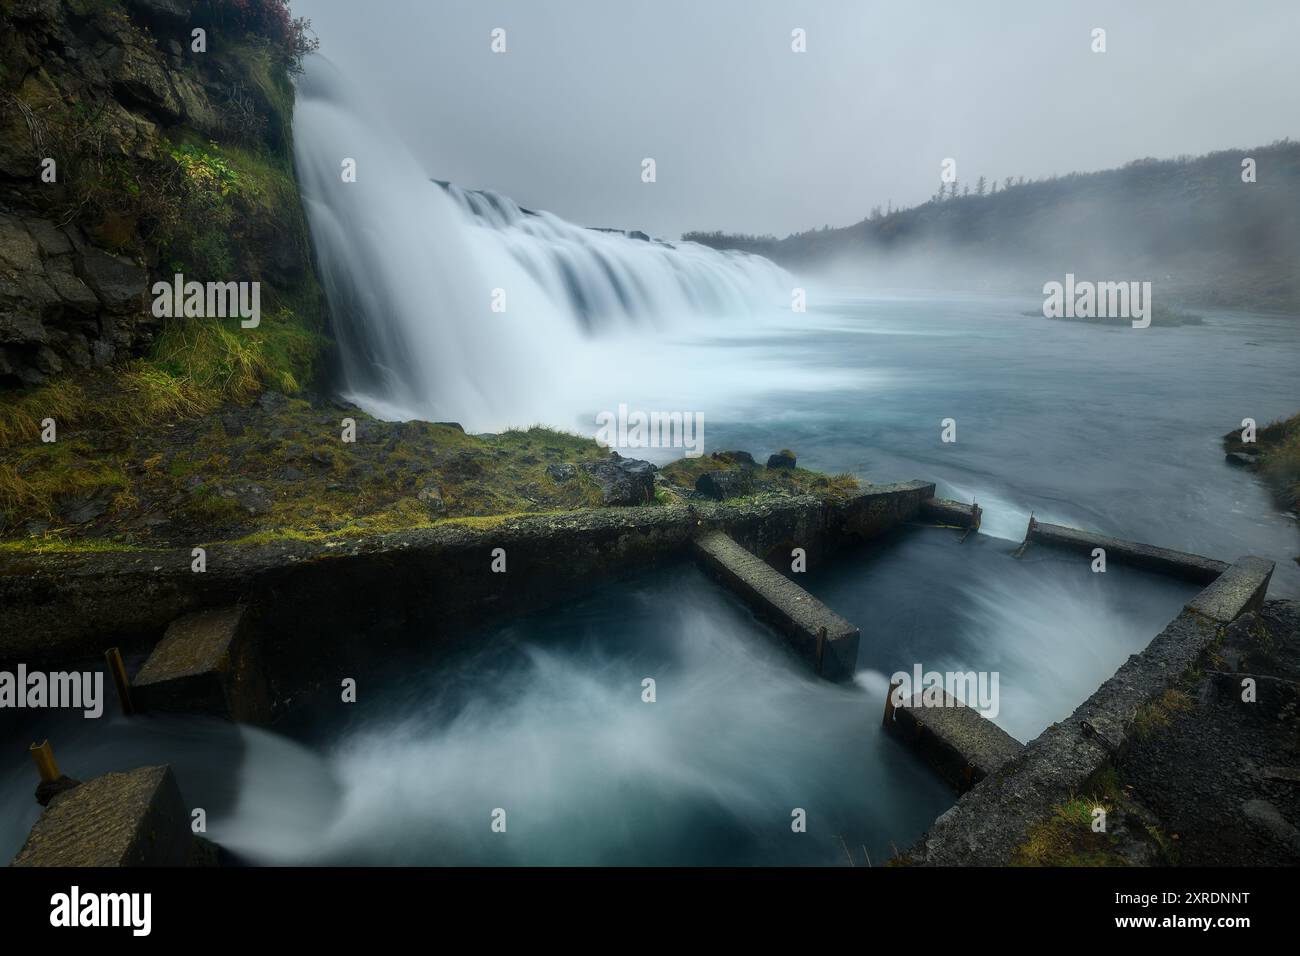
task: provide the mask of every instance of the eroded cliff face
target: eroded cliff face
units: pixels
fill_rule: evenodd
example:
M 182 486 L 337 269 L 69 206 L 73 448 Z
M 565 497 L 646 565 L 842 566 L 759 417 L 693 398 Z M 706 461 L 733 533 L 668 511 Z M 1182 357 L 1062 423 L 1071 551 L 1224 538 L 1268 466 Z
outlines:
M 38 385 L 85 370 L 105 369 L 144 353 L 164 329 L 149 307 L 151 281 L 183 270 L 201 281 L 259 281 L 270 286 L 273 306 L 293 313 L 288 320 L 309 324 L 319 318 L 320 303 L 290 159 L 293 51 L 250 29 L 245 8 L 225 0 L 0 0 L 0 389 Z

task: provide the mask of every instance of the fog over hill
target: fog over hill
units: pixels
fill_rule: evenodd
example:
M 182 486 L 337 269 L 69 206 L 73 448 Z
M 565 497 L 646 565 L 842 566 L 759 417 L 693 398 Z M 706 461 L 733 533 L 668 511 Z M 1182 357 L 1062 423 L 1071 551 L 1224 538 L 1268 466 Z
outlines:
M 1267 146 L 1219 151 L 1203 156 L 1137 160 L 1117 169 L 1024 182 L 1021 178 L 951 183 L 924 204 L 901 210 L 873 210 L 867 218 L 849 227 L 817 229 L 784 237 L 695 232 L 682 237 L 709 245 L 759 253 L 790 269 L 873 286 L 1040 292 L 1043 283 L 1073 273 L 1081 279 L 1152 281 L 1156 295 L 1175 303 L 1300 313 L 1300 143 L 1286 139 Z M 1243 159 L 1254 159 L 1256 182 L 1243 182 Z

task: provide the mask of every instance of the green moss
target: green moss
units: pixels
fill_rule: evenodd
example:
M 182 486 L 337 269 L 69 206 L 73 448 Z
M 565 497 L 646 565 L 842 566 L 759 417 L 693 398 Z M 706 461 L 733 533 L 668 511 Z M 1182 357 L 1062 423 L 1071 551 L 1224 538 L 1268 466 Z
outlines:
M 120 457 L 76 439 L 66 437 L 54 442 L 31 444 L 0 462 L 0 510 L 9 525 L 33 518 L 55 521 L 59 503 L 71 498 L 108 497 L 114 506 L 130 505 L 129 491 L 130 485 Z
M 21 554 L 78 553 L 113 553 L 138 551 L 142 549 L 128 543 L 115 540 L 91 538 L 68 538 L 61 535 L 48 533 L 15 539 L 0 540 L 0 554 L 16 555 Z
M 751 476 L 752 493 L 735 500 L 745 500 L 765 494 L 776 493 L 789 495 L 808 494 L 839 495 L 852 493 L 860 488 L 860 482 L 855 476 L 846 473 L 829 475 L 797 467 L 770 469 L 746 463 L 721 452 L 708 456 L 678 459 L 662 469 L 663 476 L 672 485 L 684 490 L 694 489 L 699 478 L 709 472 L 747 470 Z M 787 450 L 782 452 L 793 457 L 794 453 Z
M 1117 769 L 1108 764 L 1091 777 L 1081 788 L 1082 792 L 1054 808 L 1048 818 L 1032 827 L 1025 841 L 1012 852 L 1012 864 L 1019 866 L 1124 866 L 1129 864 L 1120 851 L 1113 827 L 1121 813 L 1128 830 L 1127 839 L 1145 837 L 1155 849 L 1158 862 L 1168 865 L 1177 862 L 1176 844 L 1158 827 L 1141 821 L 1124 809 L 1133 807 Z M 1109 832 L 1095 833 L 1092 829 L 1094 811 L 1099 808 L 1106 810 Z
M 1256 453 L 1258 457 L 1258 473 L 1269 487 L 1280 507 L 1289 510 L 1300 510 L 1300 413 L 1289 418 L 1272 422 L 1257 429 L 1255 444 L 1242 443 L 1240 430 L 1231 431 L 1223 437 L 1226 451 Z
M 1118 800 L 1103 787 L 1100 792 L 1073 797 L 1053 809 L 1049 817 L 1033 826 L 1024 842 L 1013 851 L 1011 863 L 1016 866 L 1109 866 L 1124 865 L 1125 861 L 1114 849 L 1110 834 L 1093 832 L 1093 813 L 1098 808 L 1105 810 L 1108 817 L 1115 812 Z
M 247 37 L 224 48 L 220 55 L 226 68 L 245 79 L 252 92 L 252 98 L 245 114 L 239 117 L 247 128 L 245 136 L 272 143 L 277 154 L 289 165 L 292 154 L 292 120 L 294 104 L 294 88 L 284 61 L 265 38 Z
M 1157 729 L 1168 725 L 1171 717 L 1175 713 L 1188 710 L 1193 706 L 1192 700 L 1186 692 L 1172 687 L 1158 698 L 1139 707 L 1133 718 L 1132 732 L 1139 739 L 1149 738 Z

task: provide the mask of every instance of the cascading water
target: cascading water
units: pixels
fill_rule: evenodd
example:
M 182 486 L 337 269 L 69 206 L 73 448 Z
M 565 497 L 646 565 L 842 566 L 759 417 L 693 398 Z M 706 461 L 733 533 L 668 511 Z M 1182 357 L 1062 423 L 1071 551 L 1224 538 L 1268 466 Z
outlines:
M 793 282 L 785 272 L 762 257 L 717 251 L 694 243 L 665 242 L 614 230 L 583 228 L 549 213 L 524 210 L 507 197 L 436 182 L 392 133 L 377 126 L 342 96 L 344 88 L 328 63 L 315 57 L 301 83 L 295 114 L 296 165 L 321 273 L 333 315 L 347 394 L 381 417 L 456 420 L 478 431 L 570 417 L 591 397 L 572 391 L 575 366 L 596 373 L 620 361 L 627 335 L 684 321 L 754 314 L 788 301 Z M 341 162 L 355 160 L 356 181 L 344 181 Z

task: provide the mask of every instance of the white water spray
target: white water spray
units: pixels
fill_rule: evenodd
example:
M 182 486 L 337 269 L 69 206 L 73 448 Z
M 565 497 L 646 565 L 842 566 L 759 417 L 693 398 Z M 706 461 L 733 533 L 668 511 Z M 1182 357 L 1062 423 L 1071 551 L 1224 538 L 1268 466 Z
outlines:
M 611 230 L 583 228 L 549 213 L 525 210 L 506 197 L 437 182 L 394 135 L 376 125 L 343 98 L 344 87 L 327 62 L 315 57 L 299 89 L 295 114 L 295 159 L 321 274 L 334 319 L 346 392 L 367 410 L 383 417 L 457 420 L 473 431 L 570 417 L 591 398 L 578 387 L 618 366 L 645 336 L 677 325 L 755 314 L 789 300 L 793 279 L 766 259 Z M 344 181 L 343 162 L 355 161 L 356 181 Z

